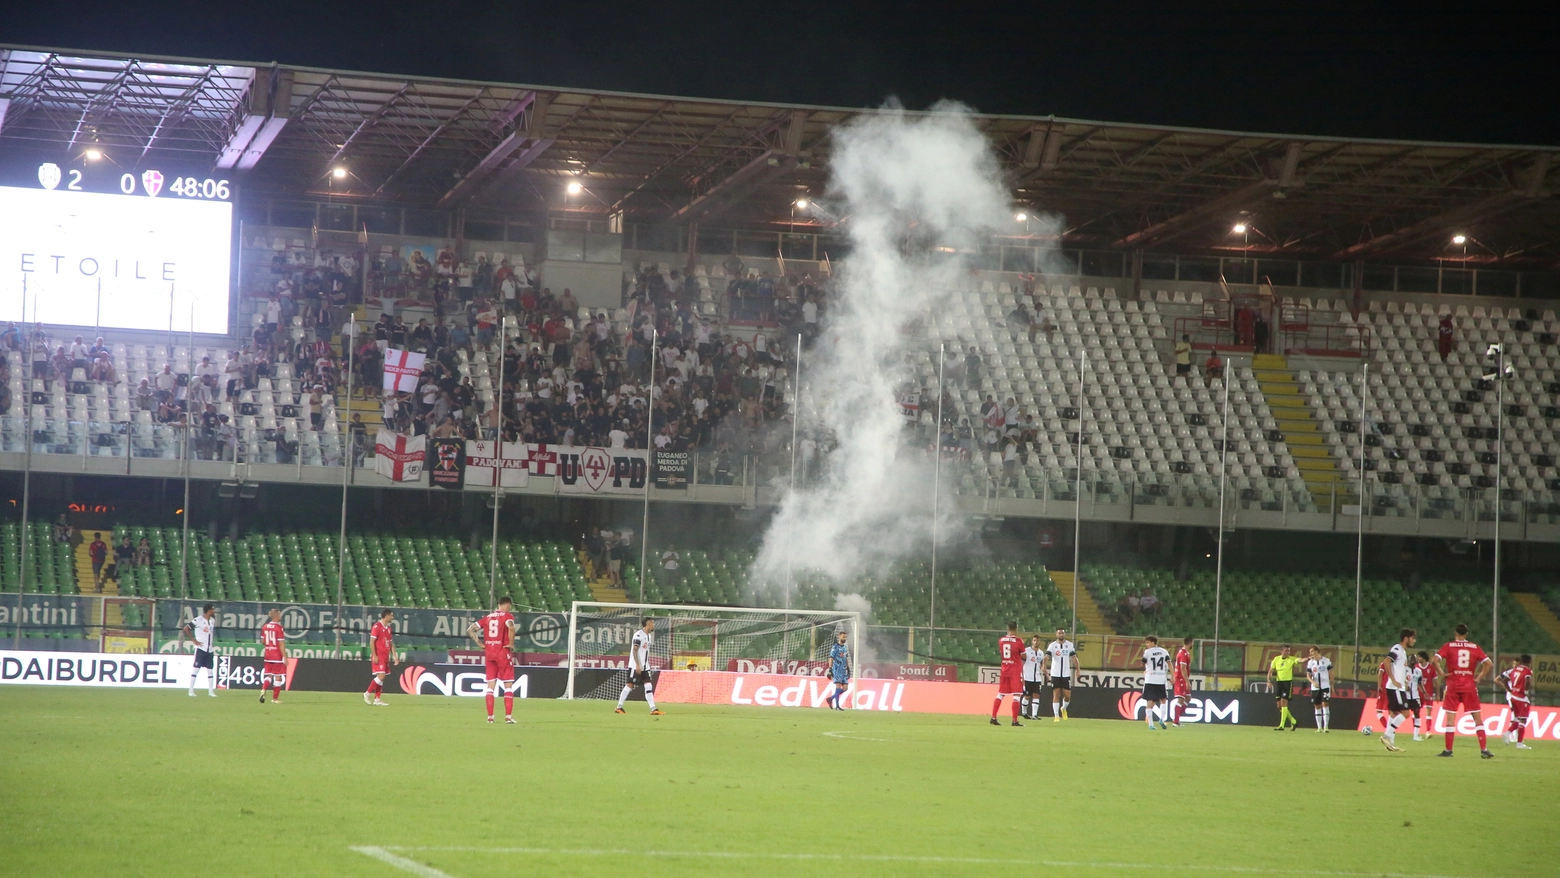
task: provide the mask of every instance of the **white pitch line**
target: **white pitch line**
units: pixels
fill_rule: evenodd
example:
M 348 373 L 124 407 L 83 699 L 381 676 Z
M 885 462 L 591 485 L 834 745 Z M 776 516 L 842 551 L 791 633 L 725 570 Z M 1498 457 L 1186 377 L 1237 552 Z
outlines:
M 392 853 L 384 848 L 375 846 L 354 846 L 350 850 L 363 854 L 406 872 L 416 875 L 420 878 L 454 878 L 448 874 L 435 868 L 404 858 Z M 406 850 L 401 847 L 396 850 Z
M 1273 874 L 1338 878 L 1462 878 L 1458 876 L 1418 873 L 1342 871 L 1305 869 L 1283 869 L 1222 865 L 1157 864 L 1111 862 L 1027 860 L 997 858 L 896 855 L 858 855 L 823 853 L 609 849 L 577 849 L 526 847 L 417 846 L 387 846 L 382 848 L 352 848 L 361 852 L 441 852 L 590 857 L 635 856 L 717 859 L 763 859 L 789 861 L 846 861 L 1008 866 L 1037 865 L 1055 868 L 1087 868 L 1121 870 L 1166 870 L 1234 874 Z M 452 878 L 435 870 L 417 873 L 427 878 Z M 417 869 L 428 868 L 407 860 L 400 860 Z
M 892 739 L 886 739 L 856 735 L 849 732 L 835 731 L 828 731 L 821 733 L 825 736 L 838 739 L 878 742 L 896 742 Z

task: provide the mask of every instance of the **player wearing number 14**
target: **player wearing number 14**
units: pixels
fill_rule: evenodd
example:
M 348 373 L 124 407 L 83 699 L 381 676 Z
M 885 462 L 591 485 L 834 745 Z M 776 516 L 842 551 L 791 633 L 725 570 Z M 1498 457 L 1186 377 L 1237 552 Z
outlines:
M 1144 670 L 1144 679 L 1142 697 L 1145 719 L 1149 730 L 1160 729 L 1167 729 L 1163 714 L 1167 697 L 1166 689 L 1170 669 L 1171 657 L 1168 651 L 1159 646 L 1157 636 L 1150 635 L 1145 638 L 1145 647 L 1141 659 Z
M 273 704 L 281 704 L 281 696 L 286 680 L 285 630 L 280 621 L 281 613 L 279 609 L 273 608 L 269 612 L 269 621 L 260 627 L 260 635 L 263 647 L 263 669 L 261 677 L 261 693 L 258 701 L 263 704 L 266 700 L 267 679 L 271 682 Z

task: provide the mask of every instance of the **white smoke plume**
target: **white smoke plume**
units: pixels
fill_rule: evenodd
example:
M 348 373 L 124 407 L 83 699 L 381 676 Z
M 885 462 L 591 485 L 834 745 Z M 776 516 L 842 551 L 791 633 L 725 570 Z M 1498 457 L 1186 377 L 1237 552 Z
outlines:
M 853 246 L 829 306 L 827 330 L 803 357 L 802 426 L 831 434 L 835 444 L 815 482 L 800 484 L 780 504 L 751 572 L 754 583 L 773 586 L 808 573 L 823 574 L 839 591 L 930 545 L 933 461 L 922 451 L 903 447 L 904 420 L 896 399 L 906 349 L 926 350 L 928 341 L 905 330 L 925 324 L 952 291 L 967 282 L 967 258 L 998 225 L 1011 222 L 1009 198 L 996 157 L 964 107 L 944 103 L 927 113 L 912 114 L 894 106 L 835 130 L 828 210 L 840 218 Z M 951 525 L 950 474 L 945 471 L 940 514 Z

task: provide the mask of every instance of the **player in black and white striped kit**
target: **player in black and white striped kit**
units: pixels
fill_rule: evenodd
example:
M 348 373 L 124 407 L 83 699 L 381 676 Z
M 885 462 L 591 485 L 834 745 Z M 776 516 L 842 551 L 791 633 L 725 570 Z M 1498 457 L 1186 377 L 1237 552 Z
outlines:
M 1038 720 L 1045 675 L 1044 671 L 1047 657 L 1038 634 L 1031 637 L 1029 646 L 1025 649 L 1022 670 L 1023 692 L 1021 699 L 1021 712 L 1027 719 Z

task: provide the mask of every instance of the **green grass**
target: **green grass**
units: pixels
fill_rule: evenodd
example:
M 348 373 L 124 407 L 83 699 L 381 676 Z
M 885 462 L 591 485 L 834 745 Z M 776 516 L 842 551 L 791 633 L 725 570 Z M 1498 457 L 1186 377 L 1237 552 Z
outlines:
M 517 728 L 484 724 L 480 699 L 392 697 L 390 708 L 368 709 L 355 695 L 289 693 L 283 706 L 257 705 L 255 696 L 0 687 L 0 868 L 3 875 L 316 875 L 391 878 L 412 874 L 351 849 L 375 845 L 455 878 L 506 875 L 989 875 L 1046 863 L 1068 875 L 1209 874 L 1512 876 L 1555 874 L 1557 850 L 1551 828 L 1560 749 L 1550 741 L 1520 753 L 1494 741 L 1497 760 L 1483 762 L 1466 739 L 1453 760 L 1434 759 L 1439 743 L 1409 743 L 1401 756 L 1354 732 L 1280 734 L 1267 729 L 1207 726 L 1149 733 L 1138 723 L 1076 720 L 994 728 L 979 717 L 669 706 L 665 717 L 649 717 L 642 704 L 620 717 L 604 702 L 521 701 Z

